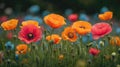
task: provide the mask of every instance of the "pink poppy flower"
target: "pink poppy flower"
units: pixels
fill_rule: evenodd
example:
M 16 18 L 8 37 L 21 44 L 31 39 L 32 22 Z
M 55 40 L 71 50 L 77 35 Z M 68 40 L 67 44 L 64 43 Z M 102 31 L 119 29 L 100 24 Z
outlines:
M 90 48 L 89 51 L 89 53 L 93 55 L 94 56 L 98 55 L 100 52 L 101 51 L 95 48 Z
M 76 14 L 72 14 L 68 16 L 68 20 L 72 22 L 74 22 L 78 20 L 78 15 Z
M 103 22 L 99 23 L 96 23 L 96 24 L 92 26 L 91 32 L 94 40 L 96 40 L 100 38 L 101 37 L 103 37 L 111 32 L 112 30 L 111 26 L 107 23 Z
M 36 26 L 34 25 L 29 24 L 27 25 L 22 27 L 21 30 L 18 35 L 18 38 L 23 41 L 27 43 L 28 44 L 32 42 L 36 42 L 42 38 L 42 30 Z

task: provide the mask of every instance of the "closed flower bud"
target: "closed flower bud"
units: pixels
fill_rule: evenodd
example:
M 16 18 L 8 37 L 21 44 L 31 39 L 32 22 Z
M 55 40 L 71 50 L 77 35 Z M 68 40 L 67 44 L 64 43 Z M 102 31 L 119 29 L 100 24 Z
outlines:
M 100 41 L 99 44 L 101 47 L 104 47 L 104 42 L 102 41 Z
M 115 56 L 116 56 L 116 52 L 114 52 L 110 55 Z
M 110 55 L 112 55 L 111 59 L 114 60 L 116 55 L 116 52 L 112 52 L 112 54 Z
M 91 42 L 87 44 L 87 47 L 91 47 L 93 44 L 93 42 Z

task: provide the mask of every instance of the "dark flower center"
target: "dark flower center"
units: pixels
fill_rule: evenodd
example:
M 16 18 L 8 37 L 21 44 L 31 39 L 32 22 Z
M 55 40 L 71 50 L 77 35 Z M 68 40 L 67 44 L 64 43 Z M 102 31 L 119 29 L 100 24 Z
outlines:
M 74 33 L 70 32 L 69 31 L 68 36 L 69 38 L 73 38 L 74 37 Z
M 30 32 L 27 36 L 29 40 L 30 38 L 30 40 L 34 38 L 34 35 L 31 33 Z
M 85 29 L 85 26 L 81 26 L 79 27 Z
M 24 49 L 22 49 L 18 52 L 20 53 L 23 53 Z
M 10 45 L 8 45 L 7 48 L 10 49 L 13 47 Z

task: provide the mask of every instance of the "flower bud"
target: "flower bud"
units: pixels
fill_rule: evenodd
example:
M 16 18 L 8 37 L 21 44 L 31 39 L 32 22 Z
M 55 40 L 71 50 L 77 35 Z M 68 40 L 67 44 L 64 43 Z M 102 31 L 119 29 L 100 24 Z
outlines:
M 101 47 L 104 47 L 104 42 L 102 41 L 100 41 L 99 44 Z
M 116 55 L 116 52 L 112 52 L 111 57 L 112 55 L 111 59 L 114 60 Z
M 114 52 L 110 55 L 115 56 L 116 56 L 116 52 Z
M 87 44 L 87 47 L 91 47 L 93 44 L 93 42 L 91 42 Z

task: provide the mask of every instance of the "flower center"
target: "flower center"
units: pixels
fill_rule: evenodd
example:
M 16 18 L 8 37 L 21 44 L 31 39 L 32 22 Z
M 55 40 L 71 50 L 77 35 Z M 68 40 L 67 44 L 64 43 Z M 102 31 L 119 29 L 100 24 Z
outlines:
M 71 32 L 69 32 L 68 35 L 69 38 L 73 38 L 74 36 L 75 35 Z
M 24 49 L 21 49 L 19 52 L 20 54 L 24 52 Z
M 81 28 L 85 29 L 85 26 L 78 26 Z
M 28 39 L 33 39 L 34 37 L 35 36 L 31 33 L 30 33 L 27 35 Z

